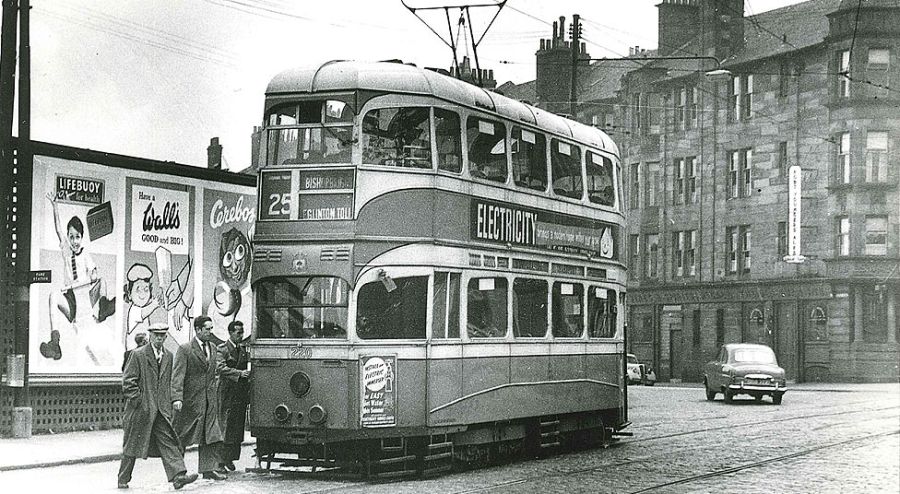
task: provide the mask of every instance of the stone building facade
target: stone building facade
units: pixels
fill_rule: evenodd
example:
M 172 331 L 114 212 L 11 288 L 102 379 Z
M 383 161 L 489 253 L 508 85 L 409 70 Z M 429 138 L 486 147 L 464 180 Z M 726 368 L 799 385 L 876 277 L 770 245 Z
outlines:
M 801 381 L 897 381 L 900 356 L 900 202 L 900 0 L 813 0 L 747 17 L 742 0 L 664 0 L 658 6 L 660 47 L 654 51 L 634 50 L 628 59 L 583 61 L 578 66 L 577 119 L 607 129 L 622 150 L 628 227 L 627 236 L 629 350 L 653 366 L 662 380 L 700 381 L 702 365 L 714 356 L 722 342 L 763 342 L 774 348 L 790 379 Z M 558 103 L 560 95 L 540 80 L 562 39 L 541 42 L 533 100 Z M 799 206 L 799 218 L 791 222 L 789 206 Z M 566 80 L 565 70 L 556 70 L 553 77 Z M 786 262 L 798 254 L 803 262 Z M 797 201 L 788 199 L 796 187 Z

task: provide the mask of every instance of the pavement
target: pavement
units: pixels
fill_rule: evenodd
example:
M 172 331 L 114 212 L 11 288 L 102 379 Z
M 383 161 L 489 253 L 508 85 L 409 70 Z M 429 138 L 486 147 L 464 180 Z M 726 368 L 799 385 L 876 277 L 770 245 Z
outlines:
M 0 471 L 30 469 L 84 463 L 92 463 L 119 460 L 121 454 L 123 441 L 121 429 L 101 430 L 32 435 L 28 438 L 0 438 Z M 788 392 L 869 392 L 882 390 L 887 391 L 900 386 L 900 383 L 851 384 L 843 383 L 788 383 Z M 675 387 L 702 387 L 699 383 L 682 383 L 658 382 L 656 386 Z M 247 431 L 243 445 L 255 445 L 255 439 Z M 187 448 L 194 451 L 196 445 Z

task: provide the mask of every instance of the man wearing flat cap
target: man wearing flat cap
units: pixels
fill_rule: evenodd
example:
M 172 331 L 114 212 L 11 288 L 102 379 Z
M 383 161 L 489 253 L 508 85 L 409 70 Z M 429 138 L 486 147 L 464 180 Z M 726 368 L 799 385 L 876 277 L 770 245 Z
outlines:
M 118 478 L 118 488 L 126 489 L 132 476 L 136 458 L 160 457 L 169 482 L 177 489 L 196 480 L 197 474 L 187 475 L 183 455 L 183 450 L 173 425 L 171 382 L 173 366 L 173 355 L 164 348 L 168 327 L 164 324 L 155 324 L 149 327 L 150 343 L 134 350 L 126 365 L 123 377 L 123 391 L 126 401 L 123 423 L 124 443 Z

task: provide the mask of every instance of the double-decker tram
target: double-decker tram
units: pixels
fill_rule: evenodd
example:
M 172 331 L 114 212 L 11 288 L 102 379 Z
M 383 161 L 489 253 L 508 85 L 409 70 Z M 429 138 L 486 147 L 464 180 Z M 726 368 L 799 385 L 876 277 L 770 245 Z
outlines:
M 337 62 L 278 74 L 267 87 L 260 153 L 258 220 L 255 227 L 252 284 L 255 297 L 250 425 L 262 463 L 339 468 L 356 475 L 385 476 L 441 471 L 457 462 L 480 464 L 504 457 L 603 442 L 627 426 L 623 309 L 626 275 L 619 251 L 623 220 L 618 149 L 603 132 L 449 77 L 401 63 Z

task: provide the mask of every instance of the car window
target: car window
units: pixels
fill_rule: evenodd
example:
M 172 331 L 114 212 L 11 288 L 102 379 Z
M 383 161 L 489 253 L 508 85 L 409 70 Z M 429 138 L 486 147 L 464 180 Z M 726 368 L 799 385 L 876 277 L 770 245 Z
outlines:
M 627 362 L 629 363 L 636 364 L 638 363 L 638 361 L 635 356 L 629 355 L 627 358 Z
M 748 363 L 757 363 L 774 364 L 776 360 L 773 352 L 767 348 L 748 348 L 735 350 L 733 357 L 733 362 Z

